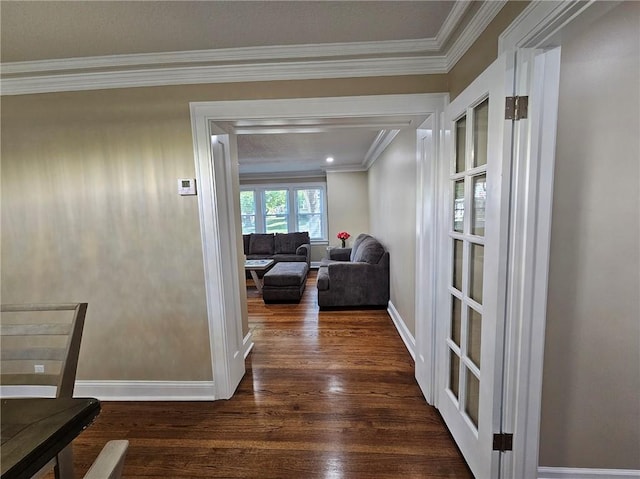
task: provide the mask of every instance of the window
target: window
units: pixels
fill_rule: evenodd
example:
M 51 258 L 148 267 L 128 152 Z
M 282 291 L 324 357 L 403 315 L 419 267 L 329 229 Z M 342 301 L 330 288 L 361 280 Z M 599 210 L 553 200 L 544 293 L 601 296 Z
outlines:
M 327 241 L 326 201 L 325 184 L 284 184 L 252 187 L 246 186 L 241 188 L 240 197 L 242 224 L 242 234 L 257 233 L 284 233 L 298 231 L 308 231 L 312 241 Z
M 325 238 L 323 231 L 324 189 L 314 188 L 296 189 L 297 212 L 296 221 L 297 231 L 308 231 L 311 238 Z
M 256 233 L 256 200 L 254 191 L 240 191 L 240 204 L 243 234 Z
M 265 229 L 265 233 L 286 233 L 289 231 L 288 224 L 289 218 L 288 195 L 288 190 L 284 189 L 266 190 L 263 192 L 264 196 L 264 207 Z

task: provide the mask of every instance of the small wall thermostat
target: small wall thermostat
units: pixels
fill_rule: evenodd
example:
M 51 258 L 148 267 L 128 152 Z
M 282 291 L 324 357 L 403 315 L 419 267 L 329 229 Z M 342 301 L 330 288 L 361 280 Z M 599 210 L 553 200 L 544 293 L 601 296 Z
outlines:
M 190 179 L 178 179 L 178 194 L 184 196 L 192 195 L 196 195 L 196 182 L 194 178 Z

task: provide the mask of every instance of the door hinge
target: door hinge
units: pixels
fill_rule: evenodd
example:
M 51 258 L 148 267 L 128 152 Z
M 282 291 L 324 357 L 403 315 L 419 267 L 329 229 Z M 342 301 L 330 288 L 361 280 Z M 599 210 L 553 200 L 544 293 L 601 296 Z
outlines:
M 516 96 L 514 97 L 506 97 L 505 112 L 505 120 L 518 120 L 527 118 L 528 110 L 528 96 Z
M 513 434 L 505 433 L 493 434 L 493 450 L 502 452 L 511 451 L 513 450 Z

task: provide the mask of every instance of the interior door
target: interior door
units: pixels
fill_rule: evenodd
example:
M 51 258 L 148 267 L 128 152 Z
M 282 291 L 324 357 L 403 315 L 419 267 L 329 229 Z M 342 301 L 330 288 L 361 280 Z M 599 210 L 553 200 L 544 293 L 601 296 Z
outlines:
M 440 254 L 443 259 L 439 277 L 441 286 L 438 299 L 438 357 L 439 367 L 438 408 L 475 477 L 485 479 L 499 477 L 500 453 L 493 451 L 493 434 L 500 432 L 508 237 L 511 142 L 511 121 L 505 120 L 505 99 L 513 90 L 513 60 L 502 55 L 445 109 L 446 164 L 443 175 L 444 195 L 442 212 Z

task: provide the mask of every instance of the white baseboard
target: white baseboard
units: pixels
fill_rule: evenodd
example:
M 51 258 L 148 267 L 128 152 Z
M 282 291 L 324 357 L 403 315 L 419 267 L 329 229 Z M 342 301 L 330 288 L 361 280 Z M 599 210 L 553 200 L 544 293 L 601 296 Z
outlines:
M 215 400 L 214 393 L 215 389 L 213 381 L 88 381 L 78 380 L 75 385 L 74 396 L 79 397 L 94 397 L 101 400 L 110 401 L 205 401 Z
M 246 359 L 253 348 L 254 344 L 252 340 L 252 335 L 253 333 L 251 329 L 244 338 L 243 341 L 243 353 L 244 359 Z
M 550 467 L 538 467 L 538 479 L 618 479 L 622 478 L 629 479 L 640 479 L 640 470 L 616 469 L 598 469 L 576 468 Z
M 387 311 L 395 325 L 398 332 L 406 347 L 415 362 L 415 339 L 411 333 L 408 329 L 404 321 L 395 307 L 391 301 L 389 301 Z
M 56 386 L 32 386 L 10 385 L 5 385 L 0 387 L 0 398 L 10 398 L 31 397 L 54 398 L 56 395 Z
M 215 400 L 214 393 L 214 381 L 208 381 L 99 381 L 77 380 L 74 389 L 74 397 L 92 397 L 106 401 L 208 401 Z M 6 398 L 13 397 L 55 397 L 56 388 L 52 386 L 1 386 L 0 391 L 0 397 Z

